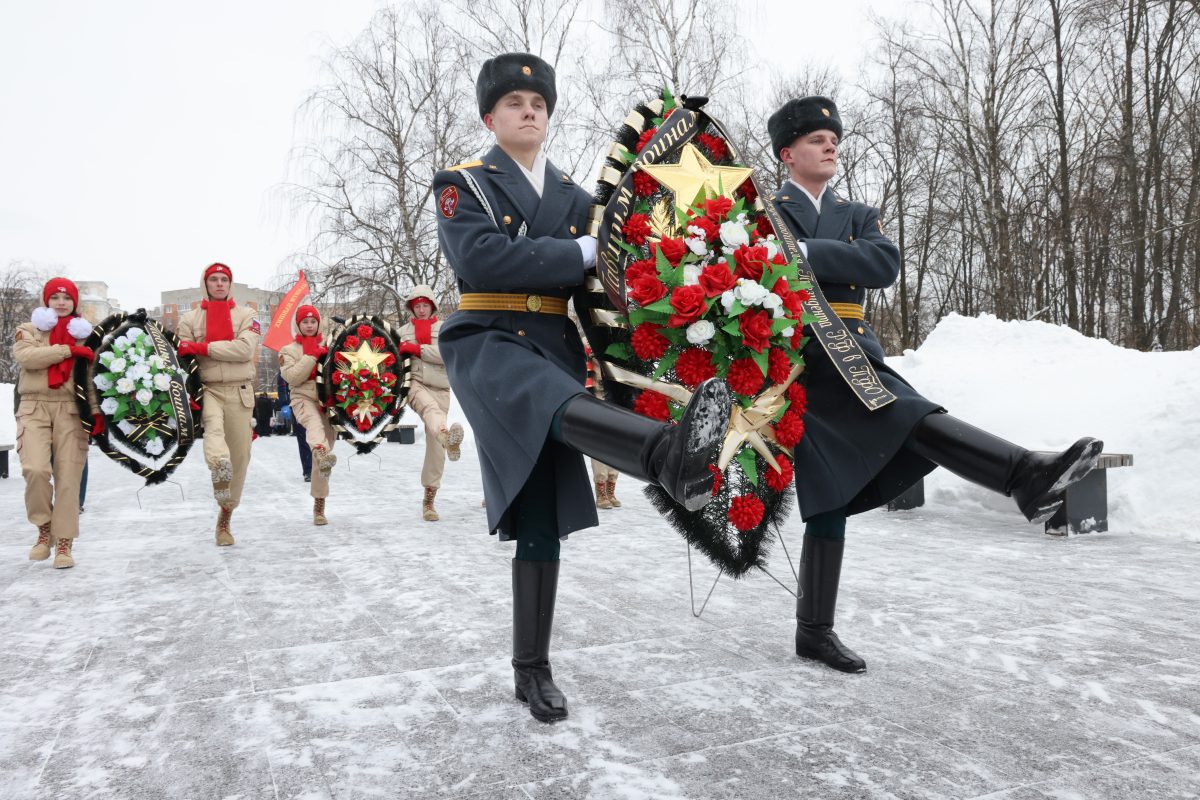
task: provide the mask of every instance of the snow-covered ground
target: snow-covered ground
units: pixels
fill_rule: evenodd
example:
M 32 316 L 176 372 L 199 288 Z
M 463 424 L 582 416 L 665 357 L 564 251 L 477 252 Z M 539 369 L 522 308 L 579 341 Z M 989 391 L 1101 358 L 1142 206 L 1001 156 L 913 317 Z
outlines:
M 424 445 L 381 445 L 376 456 L 352 457 L 342 444 L 325 529 L 312 527 L 294 440 L 272 437 L 255 442 L 247 496 L 234 517 L 235 548 L 213 546 L 214 506 L 198 446 L 176 475 L 180 483 L 137 491 L 138 480 L 95 451 L 76 569 L 59 571 L 24 560 L 34 532 L 24 518 L 19 471 L 0 488 L 0 798 L 52 798 L 649 798 L 1183 798 L 1200 796 L 1200 551 L 1190 538 L 1195 501 L 1168 463 L 1197 441 L 1195 416 L 1174 418 L 1197 354 L 1132 354 L 1043 325 L 950 318 L 919 352 L 897 360 L 912 382 L 965 418 L 1029 445 L 1050 446 L 1093 432 L 1138 461 L 1110 479 L 1110 532 L 1051 539 L 1011 509 L 935 474 L 924 509 L 856 516 L 850 529 L 837 630 L 870 664 L 866 675 L 848 676 L 797 659 L 791 651 L 793 598 L 765 574 L 717 584 L 702 618 L 691 615 L 687 548 L 654 515 L 629 478 L 617 485 L 625 507 L 601 513 L 601 526 L 565 542 L 553 655 L 556 678 L 571 701 L 568 721 L 542 726 L 511 695 L 508 546 L 486 536 L 475 447 L 448 468 L 436 523 L 421 522 L 418 478 Z M 693 557 L 697 607 L 712 584 L 714 569 Z M 770 571 L 790 586 L 789 561 L 777 547 Z M 799 554 L 800 524 L 793 519 L 783 531 L 792 558 Z M 1030 387 L 1049 375 L 1064 383 L 1048 395 Z

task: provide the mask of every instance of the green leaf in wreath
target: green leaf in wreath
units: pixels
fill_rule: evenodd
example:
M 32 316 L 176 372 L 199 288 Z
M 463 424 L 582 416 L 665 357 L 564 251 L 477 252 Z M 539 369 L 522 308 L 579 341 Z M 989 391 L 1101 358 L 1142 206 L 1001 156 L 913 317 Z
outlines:
M 757 454 L 751 447 L 745 446 L 738 453 L 735 458 L 747 478 L 753 486 L 758 487 L 757 459 Z
M 784 317 L 771 320 L 771 330 L 773 335 L 796 325 L 795 321 Z
M 765 377 L 769 369 L 769 348 L 764 348 L 763 352 L 751 351 L 751 356 L 762 371 Z
M 651 377 L 656 380 L 664 375 L 668 370 L 672 368 L 678 359 L 681 352 L 675 349 L 670 349 L 658 363 L 654 372 Z
M 609 345 L 605 351 L 605 355 L 611 356 L 619 359 L 628 361 L 634 358 L 633 350 L 629 344 L 621 342 L 617 342 Z

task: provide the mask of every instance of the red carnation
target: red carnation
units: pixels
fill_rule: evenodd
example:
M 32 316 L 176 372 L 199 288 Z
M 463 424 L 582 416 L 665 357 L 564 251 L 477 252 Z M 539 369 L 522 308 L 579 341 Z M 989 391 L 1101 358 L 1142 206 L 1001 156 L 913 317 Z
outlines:
M 704 290 L 698 285 L 690 285 L 676 288 L 672 295 L 670 303 L 675 312 L 669 319 L 668 323 L 670 327 L 684 327 L 700 319 L 707 311 L 707 304 Z
M 764 237 L 770 237 L 774 235 L 774 230 L 766 214 L 760 215 L 756 224 L 756 228 L 759 234 Z
M 781 454 L 776 454 L 775 457 L 781 471 L 777 472 L 768 464 L 765 469 L 765 479 L 768 486 L 773 490 L 778 492 L 783 491 L 788 487 L 792 480 L 794 475 L 794 471 L 792 463 L 787 457 Z
M 703 231 L 703 237 L 706 242 L 713 242 L 719 237 L 719 225 L 706 215 L 689 220 L 687 224 L 687 228 L 698 227 Z
M 370 338 L 370 346 L 377 351 L 382 350 L 385 346 L 385 340 L 380 336 L 375 336 Z
M 667 397 L 657 392 L 646 390 L 641 393 L 634 402 L 632 410 L 643 415 L 657 420 L 666 421 L 670 420 L 670 412 Z
M 712 359 L 712 354 L 707 350 L 697 347 L 691 347 L 682 352 L 674 366 L 674 371 L 682 383 L 689 387 L 694 388 L 704 381 L 716 376 L 716 367 Z
M 708 468 L 714 475 L 712 494 L 714 497 L 720 492 L 724 477 L 723 472 L 714 465 L 709 464 Z
M 760 310 L 758 311 L 747 311 L 739 317 L 739 330 L 744 345 L 757 352 L 763 352 L 769 345 L 772 334 L 770 316 L 767 311 Z
M 752 205 L 757 198 L 758 194 L 752 180 L 748 179 L 739 187 L 738 192 L 746 201 L 747 205 Z
M 807 396 L 806 387 L 802 384 L 798 382 L 794 382 L 787 388 L 787 397 L 791 402 L 791 406 L 789 410 L 795 409 L 799 414 L 803 415 L 807 408 Z
M 792 363 L 790 359 L 784 351 L 776 347 L 772 347 L 769 352 L 768 379 L 775 384 L 781 384 L 786 381 L 792 369 Z
M 780 295 L 788 316 L 798 321 L 802 318 L 803 304 L 810 293 L 803 291 L 791 292 L 785 295 Z
M 804 425 L 802 416 L 790 407 L 774 426 L 775 437 L 781 446 L 790 449 L 795 447 L 802 438 L 804 433 Z
M 366 368 L 362 368 L 358 370 L 357 374 L 360 380 L 365 380 L 369 378 L 371 374 L 370 370 Z
M 392 354 L 388 353 L 385 357 L 382 363 L 386 366 L 390 366 L 394 364 L 396 360 Z
M 371 428 L 373 422 L 368 418 L 361 418 L 356 423 L 357 427 L 360 432 L 365 432 Z
M 625 279 L 627 284 L 632 280 L 645 277 L 649 277 L 657 279 L 658 275 L 655 263 L 650 259 L 642 259 L 630 263 L 626 268 L 625 273 Z
M 359 337 L 365 339 L 372 336 L 374 332 L 373 328 L 369 325 L 363 324 L 357 327 L 357 333 Z
M 648 216 L 645 214 L 636 213 L 629 216 L 622 228 L 623 233 L 627 242 L 636 246 L 640 246 L 644 244 L 647 238 L 652 232 Z
M 655 193 L 659 187 L 659 183 L 654 177 L 647 173 L 639 170 L 634 173 L 633 180 L 633 186 L 636 195 L 643 197 L 649 196 Z
M 736 279 L 730 270 L 727 264 L 718 262 L 704 268 L 699 277 L 699 284 L 707 297 L 715 297 L 720 295 L 736 286 Z
M 386 384 L 390 385 L 394 383 L 397 379 L 396 375 L 390 372 L 386 372 L 382 377 L 382 381 Z
M 648 276 L 635 278 L 632 282 L 627 279 L 627 296 L 640 306 L 644 307 L 664 297 L 667 292 L 667 287 L 657 277 Z
M 715 161 L 719 161 L 725 159 L 728 154 L 728 150 L 726 142 L 720 137 L 705 133 L 696 136 L 696 141 L 707 150 Z
M 650 361 L 659 359 L 665 354 L 670 344 L 669 340 L 660 333 L 657 325 L 645 321 L 636 327 L 631 336 L 631 345 L 636 355 L 639 359 Z
M 762 245 L 748 246 L 738 246 L 733 255 L 735 266 L 735 276 L 757 281 L 761 279 L 765 264 L 768 259 L 768 249 Z
M 352 349 L 358 349 L 362 343 L 358 336 L 349 335 L 345 338 L 344 342 L 347 348 Z
M 658 128 L 654 127 L 643 132 L 639 138 L 635 147 L 635 153 L 640 153 L 641 151 L 655 134 Z
M 336 385 L 341 383 L 347 380 L 347 376 L 343 372 L 335 371 L 331 377 L 332 382 Z
M 715 220 L 719 221 L 725 218 L 733 206 L 733 201 L 727 197 L 720 197 L 704 201 L 705 214 Z
M 762 385 L 764 378 L 762 371 L 752 358 L 742 358 L 734 361 L 730 366 L 726 379 L 729 386 L 735 393 L 746 396 L 752 396 L 756 394 Z
M 746 532 L 758 526 L 764 516 L 765 508 L 761 500 L 755 494 L 748 494 L 733 498 L 727 515 L 729 520 L 739 531 Z
M 672 266 L 677 266 L 681 260 L 689 251 L 683 239 L 677 238 L 663 237 L 656 245 L 652 245 L 652 249 L 656 247 L 661 250 L 668 261 Z

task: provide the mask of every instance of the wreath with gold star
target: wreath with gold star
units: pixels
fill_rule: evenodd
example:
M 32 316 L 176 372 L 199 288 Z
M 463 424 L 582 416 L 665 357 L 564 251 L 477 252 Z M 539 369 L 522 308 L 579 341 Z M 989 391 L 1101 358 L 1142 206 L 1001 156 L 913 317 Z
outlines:
M 368 453 L 399 423 L 406 403 L 411 382 L 411 360 L 399 351 L 400 335 L 392 326 L 377 316 L 356 315 L 330 335 L 331 345 L 318 370 L 318 395 L 340 437 L 353 443 L 359 453 Z
M 655 506 L 686 539 L 729 575 L 738 576 L 765 564 L 769 535 L 790 512 L 793 476 L 790 454 L 803 435 L 807 398 L 803 381 L 803 326 L 812 319 L 803 308 L 813 286 L 799 278 L 796 261 L 787 257 L 758 199 L 752 169 L 744 165 L 719 124 L 700 110 L 706 99 L 683 97 L 680 104 L 668 93 L 632 111 L 609 149 L 594 199 L 592 230 L 599 240 L 598 276 L 589 282 L 586 313 L 580 315 L 593 350 L 598 355 L 606 396 L 638 413 L 668 422 L 678 420 L 697 385 L 713 376 L 726 381 L 736 401 L 726 440 L 715 465 L 714 499 L 701 511 L 688 512 L 655 486 L 646 490 Z

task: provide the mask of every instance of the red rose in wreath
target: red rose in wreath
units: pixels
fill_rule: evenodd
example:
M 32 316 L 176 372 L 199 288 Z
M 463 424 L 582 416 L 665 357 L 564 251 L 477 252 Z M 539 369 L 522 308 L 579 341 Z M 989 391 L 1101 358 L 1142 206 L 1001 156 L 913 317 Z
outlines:
M 735 276 L 757 281 L 761 279 L 764 267 L 768 259 L 768 249 L 762 245 L 748 246 L 738 246 L 733 255 L 735 266 Z
M 699 284 L 707 297 L 716 297 L 736 287 L 736 279 L 730 270 L 727 264 L 718 262 L 705 267 L 699 277 Z
M 704 203 L 705 214 L 715 220 L 719 221 L 725 218 L 732 208 L 734 202 L 726 196 L 707 200 Z
M 664 297 L 667 292 L 667 287 L 656 277 L 638 277 L 632 281 L 627 280 L 627 291 L 628 297 L 640 306 L 644 307 Z
M 658 275 L 654 261 L 650 259 L 642 259 L 630 263 L 625 270 L 625 280 L 627 285 L 632 281 L 636 279 L 648 277 L 657 279 Z
M 668 325 L 675 328 L 689 325 L 702 317 L 707 311 L 707 304 L 704 290 L 698 285 L 690 285 L 675 289 L 670 302 L 675 313 L 668 319 Z
M 744 344 L 749 348 L 757 352 L 763 352 L 769 345 L 772 333 L 770 317 L 767 311 L 761 310 L 757 311 L 746 311 L 739 318 L 739 330 Z
M 663 237 L 656 245 L 652 245 L 652 249 L 655 247 L 660 250 L 672 266 L 677 266 L 682 258 L 690 251 L 682 238 Z
M 703 237 L 705 241 L 710 243 L 716 240 L 719 235 L 719 225 L 708 216 L 700 216 L 689 220 L 687 224 L 689 228 L 695 227 L 703 231 Z

